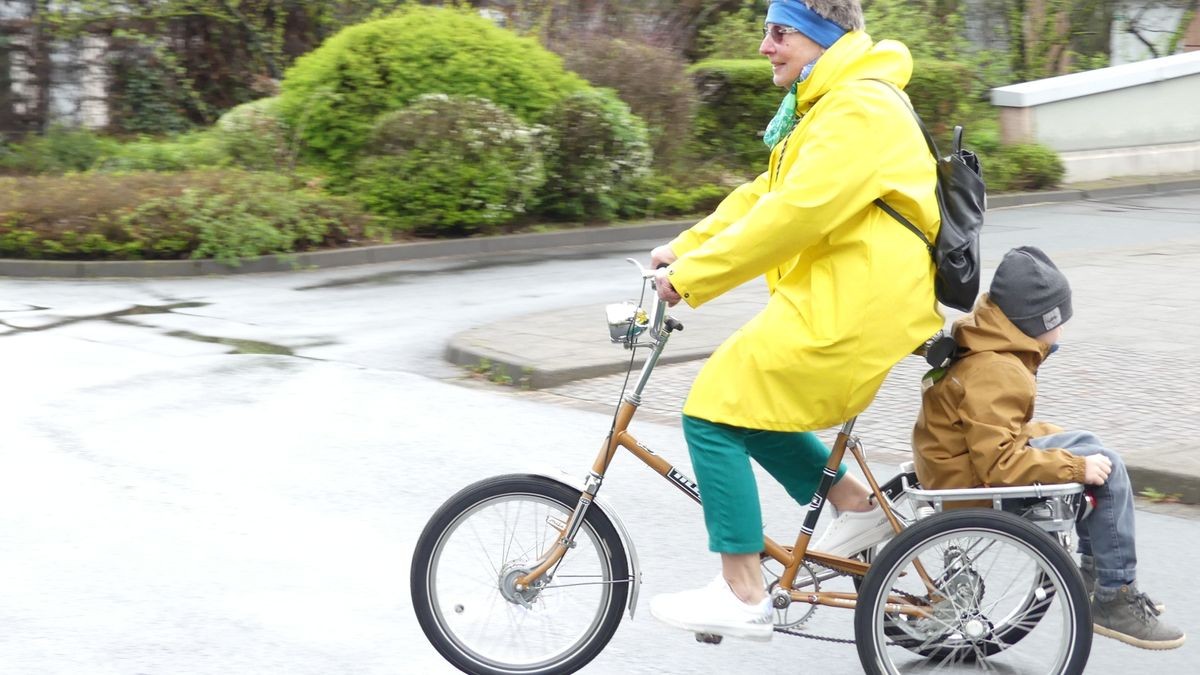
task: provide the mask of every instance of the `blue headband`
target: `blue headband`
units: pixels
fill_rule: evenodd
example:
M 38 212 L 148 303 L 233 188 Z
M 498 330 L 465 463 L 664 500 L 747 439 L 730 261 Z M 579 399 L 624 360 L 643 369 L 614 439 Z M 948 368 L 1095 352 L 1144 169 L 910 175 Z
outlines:
M 828 49 L 841 37 L 847 32 L 844 28 L 816 13 L 800 0 L 775 0 L 769 5 L 766 22 L 781 24 L 795 28 L 823 48 Z

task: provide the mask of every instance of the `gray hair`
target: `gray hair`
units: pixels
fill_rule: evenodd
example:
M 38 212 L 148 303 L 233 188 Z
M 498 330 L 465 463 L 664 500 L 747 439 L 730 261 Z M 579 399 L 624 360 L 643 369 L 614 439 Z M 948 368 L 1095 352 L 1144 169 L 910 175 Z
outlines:
M 859 0 L 803 0 L 805 4 L 817 14 L 837 24 L 848 31 L 865 30 L 865 22 L 862 7 Z

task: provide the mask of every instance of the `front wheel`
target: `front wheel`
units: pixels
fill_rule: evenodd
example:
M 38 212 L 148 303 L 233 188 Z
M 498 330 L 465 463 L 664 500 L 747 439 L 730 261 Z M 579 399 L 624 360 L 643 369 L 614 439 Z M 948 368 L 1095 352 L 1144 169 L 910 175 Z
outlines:
M 989 510 L 965 509 L 929 517 L 904 530 L 877 556 L 863 582 L 855 613 L 855 636 L 861 664 L 867 673 L 1000 671 L 1054 675 L 1081 673 L 1089 657 L 1092 638 L 1090 607 L 1082 581 L 1070 555 L 1041 529 L 1012 514 Z
M 464 672 L 482 675 L 531 675 L 574 672 L 596 657 L 616 632 L 631 584 L 624 548 L 612 523 L 594 503 L 589 509 L 572 547 L 548 574 L 527 588 L 518 588 L 516 580 L 536 567 L 540 557 L 553 548 L 576 506 L 581 492 L 547 478 L 533 475 L 509 475 L 482 480 L 455 494 L 434 514 L 417 541 L 411 571 L 411 593 L 415 612 L 426 636 L 443 657 Z

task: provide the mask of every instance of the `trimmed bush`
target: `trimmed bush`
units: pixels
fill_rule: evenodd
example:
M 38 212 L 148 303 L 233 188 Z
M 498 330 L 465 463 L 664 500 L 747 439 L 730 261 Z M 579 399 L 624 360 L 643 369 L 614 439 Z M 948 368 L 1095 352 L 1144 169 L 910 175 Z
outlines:
M 522 215 L 545 179 L 536 131 L 500 107 L 482 98 L 433 94 L 420 97 L 411 107 L 381 116 L 373 131 L 366 155 L 358 162 L 351 187 L 368 209 L 388 217 L 391 226 L 423 235 L 450 236 L 492 231 Z
M 224 166 L 230 162 L 224 148 L 215 134 L 210 130 L 190 132 L 176 136 L 161 138 L 142 137 L 130 142 L 114 146 L 108 154 L 97 162 L 93 168 L 98 171 L 113 172 L 149 171 L 175 172 L 196 170 L 200 168 Z
M 118 145 L 117 141 L 100 136 L 90 131 L 53 125 L 44 135 L 31 135 L 19 142 L 0 149 L 0 170 L 12 174 L 58 174 L 88 170 L 102 158 L 114 152 Z
M 700 105 L 695 119 L 693 136 L 697 155 L 733 167 L 763 167 L 769 156 L 769 150 L 762 141 L 762 135 L 785 95 L 785 91 L 772 85 L 770 63 L 764 59 L 747 59 L 743 60 L 710 60 L 701 62 L 690 68 L 700 99 Z
M 905 90 L 913 105 L 940 146 L 944 139 L 949 139 L 953 126 L 964 122 L 960 115 L 963 105 L 971 96 L 972 74 L 969 68 L 961 63 L 928 59 L 919 59 L 914 62 L 913 74 Z
M 540 197 L 540 213 L 551 218 L 575 221 L 603 221 L 621 216 L 642 215 L 637 195 L 640 185 L 648 175 L 652 157 L 645 126 L 610 89 L 596 89 L 571 94 L 547 114 L 546 170 L 547 179 Z
M 702 59 L 747 59 L 764 58 L 758 52 L 762 39 L 763 12 L 752 6 L 744 6 L 737 10 L 723 14 L 718 20 L 700 30 L 696 42 L 697 52 Z
M 270 170 L 282 169 L 291 165 L 293 158 L 291 129 L 282 119 L 278 97 L 269 97 L 243 104 L 231 109 L 219 118 L 213 131 L 224 154 L 235 164 L 249 169 Z
M 697 102 L 693 83 L 687 72 L 687 63 L 676 51 L 629 41 L 595 36 L 584 40 L 556 41 L 562 48 L 561 55 L 568 68 L 582 75 L 594 85 L 614 89 L 634 114 L 645 120 L 657 167 L 667 167 L 682 159 L 691 133 L 692 116 Z
M 721 185 L 703 185 L 690 188 L 667 187 L 652 198 L 648 210 L 650 215 L 659 216 L 678 216 L 698 214 L 711 212 L 729 193 L 730 189 Z
M 65 177 L 0 178 L 0 256 L 41 259 L 166 259 L 211 257 L 233 265 L 242 257 L 350 244 L 371 234 L 374 222 L 349 200 L 329 197 L 315 190 L 295 187 L 286 177 L 235 171 L 200 171 L 183 173 L 82 174 Z
M 525 121 L 533 121 L 568 93 L 587 87 L 585 81 L 563 69 L 559 58 L 536 43 L 498 27 L 470 10 L 408 5 L 392 17 L 347 28 L 326 41 L 321 47 L 297 60 L 282 82 L 281 114 L 296 129 L 313 157 L 331 167 L 346 166 L 368 139 L 375 119 L 381 114 L 400 109 L 424 93 L 450 93 L 479 96 L 507 108 Z
M 1015 144 L 1000 147 L 996 154 L 980 157 L 984 170 L 984 178 L 989 190 L 1000 191 L 1026 191 L 1053 188 L 1060 184 L 1065 174 L 1065 168 L 1059 156 L 1052 149 L 1036 144 Z

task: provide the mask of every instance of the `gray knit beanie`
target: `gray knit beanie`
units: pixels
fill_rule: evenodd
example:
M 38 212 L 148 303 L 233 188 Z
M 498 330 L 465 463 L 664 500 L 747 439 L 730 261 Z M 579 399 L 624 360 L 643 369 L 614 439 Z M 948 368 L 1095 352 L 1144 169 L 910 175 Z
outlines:
M 1071 290 L 1066 278 L 1043 251 L 1035 247 L 1028 246 L 1011 249 L 1006 253 L 995 273 L 990 288 L 989 296 L 1013 324 L 1028 336 L 1037 337 L 1066 322 L 1072 315 Z

